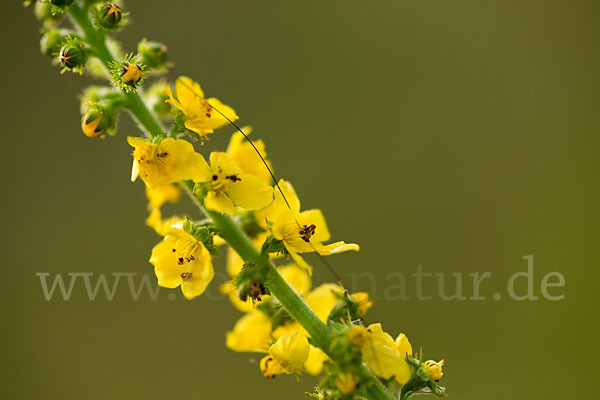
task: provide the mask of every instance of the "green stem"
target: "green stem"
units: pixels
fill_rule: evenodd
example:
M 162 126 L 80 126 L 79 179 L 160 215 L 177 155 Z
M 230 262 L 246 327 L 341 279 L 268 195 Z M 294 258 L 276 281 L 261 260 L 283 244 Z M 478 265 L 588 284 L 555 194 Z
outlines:
M 69 14 L 73 22 L 80 30 L 93 53 L 104 65 L 109 72 L 110 70 L 110 62 L 116 59 L 106 44 L 105 35 L 94 27 L 88 15 L 88 11 L 87 7 L 81 7 L 75 2 L 69 9 Z M 124 93 L 125 106 L 135 117 L 138 121 L 151 136 L 155 136 L 165 132 L 163 128 L 154 115 L 146 105 L 138 93 Z
M 333 359 L 334 357 L 330 350 L 331 346 L 331 329 L 321 321 L 304 300 L 283 278 L 267 257 L 263 256 L 230 215 L 204 209 L 196 197 L 192 194 L 194 184 L 187 180 L 184 185 L 202 211 L 210 217 L 219 230 L 221 236 L 238 254 L 244 261 L 265 265 L 269 268 L 268 281 L 268 286 L 272 294 L 305 330 L 310 334 L 312 342 L 321 349 Z M 371 382 L 365 389 L 369 399 L 378 400 L 390 400 L 394 399 L 380 381 L 364 364 L 360 370 L 362 377 Z
M 331 329 L 319 319 L 302 298 L 283 278 L 267 257 L 263 256 L 231 216 L 217 212 L 205 210 L 199 200 L 192 195 L 197 204 L 206 215 L 211 218 L 214 224 L 219 230 L 221 236 L 240 256 L 245 261 L 266 265 L 269 269 L 268 280 L 268 286 L 272 294 L 283 306 L 309 333 L 314 344 L 320 348 L 331 357 Z M 69 13 L 75 25 L 79 28 L 96 57 L 101 60 L 108 71 L 110 62 L 115 59 L 106 43 L 104 34 L 95 29 L 88 16 L 88 9 L 75 3 L 69 8 Z M 126 106 L 142 126 L 153 136 L 165 132 L 157 119 L 137 93 L 124 93 L 126 100 Z M 394 398 L 371 371 L 364 364 L 360 372 L 363 378 L 370 383 L 366 386 L 364 390 L 368 398 L 374 400 L 394 400 Z M 186 188 L 191 194 L 193 190 L 193 182 L 184 182 Z

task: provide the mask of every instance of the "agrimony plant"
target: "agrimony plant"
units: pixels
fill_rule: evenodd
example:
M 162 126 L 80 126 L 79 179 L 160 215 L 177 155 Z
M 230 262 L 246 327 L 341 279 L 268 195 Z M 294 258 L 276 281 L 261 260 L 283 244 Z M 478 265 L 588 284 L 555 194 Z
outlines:
M 140 179 L 145 183 L 149 212 L 146 223 L 163 238 L 152 250 L 150 259 L 160 287 L 179 288 L 188 299 L 202 294 L 214 276 L 213 258 L 225 252 L 227 256 L 227 271 L 232 279 L 220 288 L 243 314 L 226 336 L 226 346 L 235 351 L 263 353 L 259 369 L 265 378 L 272 379 L 279 375 L 308 373 L 323 376 L 311 396 L 316 399 L 342 399 L 363 398 L 377 400 L 406 399 L 417 393 L 446 394 L 440 383 L 444 361 L 422 360 L 421 351 L 417 356 L 405 335 L 401 334 L 394 340 L 378 323 L 365 326 L 364 316 L 372 304 L 367 293 L 348 293 L 340 281 L 312 288 L 311 276 L 312 268 L 301 255 L 315 251 L 327 267 L 324 257 L 346 251 L 359 251 L 359 245 L 340 241 L 329 243 L 330 235 L 324 216 L 319 209 L 302 210 L 299 198 L 290 182 L 276 179 L 263 142 L 249 139 L 251 128 L 237 126 L 238 115 L 234 109 L 215 98 L 206 96 L 198 83 L 187 77 L 178 77 L 172 85 L 160 78 L 145 91 L 147 79 L 169 70 L 168 53 L 164 44 L 142 38 L 135 53 L 125 54 L 109 34 L 126 26 L 128 15 L 119 4 L 94 1 L 49 0 L 35 2 L 35 13 L 42 23 L 41 50 L 65 71 L 106 77 L 107 85 L 87 87 L 81 97 L 81 129 L 90 138 L 104 138 L 115 134 L 117 118 L 121 111 L 128 110 L 142 127 L 142 135 L 127 137 L 133 151 L 132 181 Z M 225 151 L 211 153 L 207 159 L 195 150 L 193 143 L 208 140 L 209 135 L 226 126 L 233 126 L 235 130 Z M 179 201 L 183 191 L 190 195 L 205 218 L 201 220 L 189 216 L 164 218 L 160 209 L 165 203 Z

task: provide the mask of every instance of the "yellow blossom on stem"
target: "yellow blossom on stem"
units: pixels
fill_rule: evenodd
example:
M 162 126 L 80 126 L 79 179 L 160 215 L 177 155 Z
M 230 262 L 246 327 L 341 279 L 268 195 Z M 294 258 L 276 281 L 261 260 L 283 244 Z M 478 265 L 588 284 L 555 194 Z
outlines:
M 279 186 L 285 194 L 285 199 L 277 189 L 275 193 L 275 198 L 273 204 L 262 212 L 272 223 L 271 231 L 275 238 L 282 241 L 285 247 L 297 264 L 306 268 L 306 264 L 298 254 L 317 251 L 320 255 L 329 255 L 349 251 L 359 251 L 359 245 L 352 243 L 348 244 L 342 241 L 335 242 L 327 245 L 323 245 L 331 236 L 321 210 L 313 209 L 300 212 L 300 201 L 291 184 L 283 180 L 279 180 Z
M 148 187 L 153 187 L 170 184 L 183 180 L 189 180 L 197 181 L 207 176 L 209 169 L 207 164 L 201 154 L 195 152 L 191 143 L 181 139 L 166 138 L 162 140 L 157 144 L 138 137 L 128 137 L 128 143 L 134 148 L 131 180 L 135 181 L 139 175 Z
M 324 362 L 330 359 L 329 358 L 326 353 L 317 347 L 310 345 L 309 355 L 304 365 L 304 369 L 310 374 L 315 376 L 320 374 L 322 371 Z M 272 336 L 276 339 L 286 336 L 290 337 L 295 334 L 302 335 L 308 338 L 309 334 L 305 330 L 302 325 L 295 321 L 280 326 L 272 332 Z
M 358 326 L 352 327 L 348 333 L 348 338 L 351 343 L 359 347 L 361 351 L 363 360 L 372 370 L 376 375 L 384 379 L 388 379 L 394 376 L 399 383 L 403 385 L 411 378 L 411 370 L 404 357 L 399 354 L 396 349 L 396 344 L 391 336 L 382 330 L 381 324 L 377 323 L 371 325 L 366 328 Z
M 213 211 L 225 212 L 233 214 L 235 205 L 247 210 L 258 210 L 270 204 L 273 200 L 273 191 L 272 187 L 267 185 L 254 175 L 243 173 L 239 166 L 233 161 L 229 157 L 226 153 L 220 152 L 213 152 L 210 156 L 210 169 L 207 175 L 203 176 L 196 182 L 210 182 L 210 189 L 206 195 L 204 202 L 206 208 Z
M 309 357 L 310 347 L 306 336 L 295 332 L 292 336 L 285 335 L 279 338 L 269 349 L 269 354 L 282 368 L 285 373 L 290 374 L 300 371 Z
M 267 316 L 262 312 L 258 310 L 254 310 L 249 313 L 241 317 L 236 323 L 232 331 L 228 332 L 226 336 L 226 346 L 233 351 L 242 352 L 266 352 L 270 345 L 271 341 L 271 322 Z
M 267 168 L 262 161 L 261 155 L 272 172 L 273 168 L 271 163 L 267 158 L 267 154 L 265 150 L 265 143 L 261 140 L 253 140 L 254 147 L 244 137 L 239 131 L 232 134 L 226 152 L 233 161 L 237 163 L 243 172 L 253 175 L 259 178 L 266 184 L 271 184 L 272 178 Z M 252 132 L 252 128 L 248 126 L 241 128 L 247 136 Z M 257 152 L 258 151 L 261 157 Z
M 181 229 L 170 229 L 168 235 L 158 244 L 153 248 L 150 263 L 154 265 L 159 287 L 174 288 L 180 286 L 185 297 L 190 299 L 202 294 L 214 275 L 214 271 L 210 254 L 204 245 L 192 235 Z
M 225 105 L 215 98 L 211 98 L 205 99 L 203 91 L 198 83 L 187 77 L 179 77 L 175 82 L 176 98 L 169 87 L 165 88 L 164 91 L 170 99 L 166 100 L 179 110 L 186 118 L 185 127 L 201 136 L 204 136 L 229 123 L 228 119 L 234 121 L 239 118 L 231 107 Z M 223 117 L 223 113 L 227 118 Z

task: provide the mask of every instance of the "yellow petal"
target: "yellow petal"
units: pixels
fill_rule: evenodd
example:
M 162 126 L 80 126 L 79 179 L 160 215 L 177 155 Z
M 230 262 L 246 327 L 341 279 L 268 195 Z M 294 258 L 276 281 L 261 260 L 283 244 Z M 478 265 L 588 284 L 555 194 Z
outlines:
M 259 210 L 270 204 L 273 200 L 273 188 L 267 185 L 257 177 L 249 174 L 239 174 L 235 182 L 231 182 L 227 189 L 227 193 L 228 195 L 235 205 L 247 210 Z
M 204 200 L 205 207 L 209 210 L 225 213 L 233 214 L 235 209 L 232 202 L 226 194 L 222 193 L 218 194 L 213 191 L 209 191 L 207 195 Z
M 328 283 L 320 286 L 310 292 L 305 298 L 306 302 L 319 318 L 321 321 L 326 322 L 330 312 L 339 299 L 334 293 L 340 294 L 344 291 L 339 285 Z
M 200 136 L 204 136 L 206 135 L 214 132 L 214 129 L 207 127 L 207 126 L 204 120 L 200 119 L 196 119 L 194 120 L 190 119 L 184 122 L 184 124 L 186 128 L 200 135 Z
M 177 263 L 176 258 L 172 256 L 172 251 L 175 247 L 176 238 L 168 236 L 153 248 L 149 262 L 155 266 L 155 274 L 158 280 L 158 285 L 167 288 L 177 288 L 181 283 L 181 273 L 184 272 L 181 267 Z
M 180 199 L 182 190 L 180 186 L 171 184 L 166 185 L 162 185 L 154 187 L 146 187 L 146 196 L 149 201 L 150 207 L 152 209 L 160 208 L 167 202 L 176 202 Z
M 328 360 L 329 358 L 322 350 L 316 347 L 311 345 L 310 350 L 309 356 L 307 360 L 304 365 L 304 367 L 308 373 L 315 376 L 319 375 L 322 371 L 324 362 Z
M 211 152 L 210 157 L 210 165 L 213 172 L 217 174 L 225 176 L 236 175 L 241 173 L 241 169 L 226 153 L 222 152 Z
M 407 355 L 412 356 L 413 353 L 411 344 L 408 339 L 404 333 L 401 333 L 397 338 L 395 344 L 396 342 L 396 352 L 402 356 L 405 359 Z
M 182 76 L 177 79 L 175 83 L 175 89 L 177 93 L 177 97 L 179 101 L 184 108 L 188 109 L 199 103 L 199 100 L 204 99 L 204 94 L 199 84 L 188 77 Z
M 185 272 L 192 274 L 187 278 L 182 278 L 181 287 L 183 293 L 186 298 L 191 299 L 202 294 L 205 290 L 207 286 L 212 280 L 214 276 L 214 270 L 210 253 L 208 251 L 201 242 L 199 245 L 200 251 L 195 254 L 195 261 L 189 262 Z
M 226 346 L 233 351 L 242 352 L 266 352 L 270 345 L 271 339 L 271 322 L 265 314 L 258 310 L 254 310 L 240 318 L 236 323 L 232 331 L 228 332 L 226 336 Z
M 351 243 L 348 244 L 342 241 L 337 242 L 326 245 L 314 245 L 320 255 L 329 255 L 336 254 L 348 251 L 359 251 L 361 247 L 357 244 Z
M 233 108 L 224 104 L 216 98 L 209 98 L 208 101 L 211 107 L 215 108 L 219 111 L 214 114 L 216 114 L 214 119 L 221 119 L 224 121 L 220 122 L 224 125 L 230 122 L 223 116 L 226 116 L 230 121 L 235 121 L 239 118 Z

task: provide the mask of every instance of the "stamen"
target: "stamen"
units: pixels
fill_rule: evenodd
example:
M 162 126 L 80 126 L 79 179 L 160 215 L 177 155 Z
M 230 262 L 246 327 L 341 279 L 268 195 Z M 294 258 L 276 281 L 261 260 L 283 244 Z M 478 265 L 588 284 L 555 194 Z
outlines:
M 303 240 L 308 243 L 310 242 L 310 238 L 314 235 L 316 227 L 314 224 L 310 224 L 312 225 L 303 225 L 299 232 L 302 239 Z

